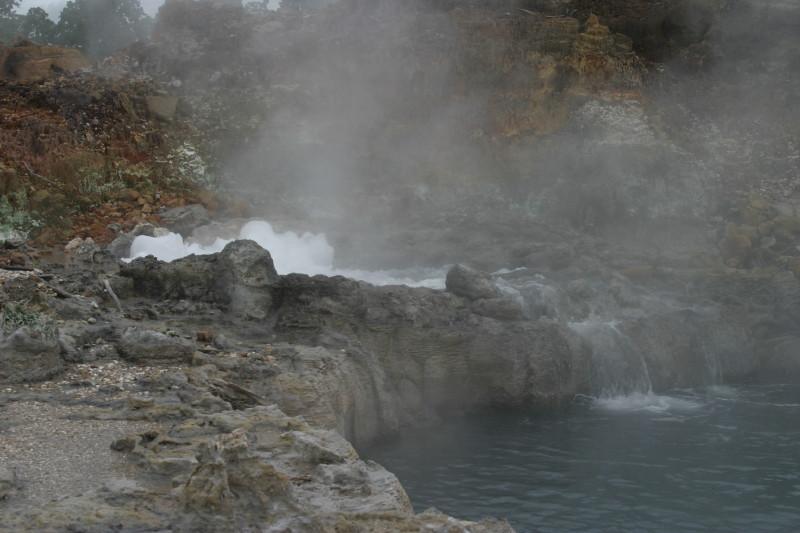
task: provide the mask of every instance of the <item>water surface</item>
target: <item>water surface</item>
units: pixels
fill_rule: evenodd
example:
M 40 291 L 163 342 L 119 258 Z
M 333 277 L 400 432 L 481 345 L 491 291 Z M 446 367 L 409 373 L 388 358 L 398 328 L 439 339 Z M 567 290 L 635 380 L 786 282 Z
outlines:
M 580 398 L 563 413 L 545 415 L 522 412 L 490 412 L 448 422 L 432 430 L 407 431 L 400 440 L 364 451 L 364 455 L 381 463 L 399 477 L 418 511 L 433 507 L 461 518 L 478 519 L 488 516 L 506 517 L 518 531 L 775 531 L 800 532 L 800 386 L 771 386 L 672 391 L 668 396 L 638 395 L 600 400 Z

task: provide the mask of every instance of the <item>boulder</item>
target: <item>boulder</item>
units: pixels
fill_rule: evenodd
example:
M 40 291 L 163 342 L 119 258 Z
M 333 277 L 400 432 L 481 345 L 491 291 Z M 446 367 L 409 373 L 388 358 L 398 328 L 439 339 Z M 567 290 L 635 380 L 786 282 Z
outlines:
M 490 298 L 477 300 L 473 303 L 472 308 L 473 312 L 479 315 L 500 320 L 520 320 L 526 317 L 522 305 L 518 302 L 512 299 L 505 297 L 501 298 Z
M 275 269 L 271 255 L 253 241 L 235 241 L 227 246 L 221 255 L 219 277 L 218 282 L 223 288 L 219 296 L 228 298 L 228 306 L 239 313 L 254 318 L 265 318 L 271 306 L 272 298 L 269 288 L 281 280 Z
M 41 332 L 28 327 L 22 327 L 4 338 L 0 338 L 0 382 L 15 383 L 34 382 L 49 379 L 63 370 L 63 362 L 61 356 L 61 347 L 56 336 L 50 336 Z
M 218 304 L 237 314 L 253 318 L 266 318 L 272 304 L 272 286 L 281 280 L 276 271 L 270 254 L 253 241 L 246 240 L 229 243 L 221 253 L 203 256 L 191 256 L 169 263 L 159 261 L 152 257 L 138 259 L 122 267 L 122 276 L 132 279 L 134 293 L 152 298 L 180 300 L 184 299 Z
M 108 247 L 108 251 L 115 257 L 119 259 L 126 258 L 130 255 L 131 245 L 136 237 L 141 236 L 156 237 L 166 235 L 169 231 L 164 228 L 157 227 L 149 223 L 140 223 L 129 232 L 118 235 L 111 243 Z
M 178 233 L 185 237 L 190 236 L 195 228 L 208 224 L 211 220 L 208 210 L 203 206 L 199 204 L 192 204 L 186 206 L 173 208 L 163 211 L 160 216 L 163 225 L 171 231 Z
M 77 71 L 91 67 L 91 63 L 78 49 L 49 46 L 43 46 L 27 41 L 22 41 L 11 47 L 0 47 L 0 79 L 22 82 L 36 81 L 56 77 L 65 73 Z
M 80 362 L 81 356 L 76 347 L 76 341 L 74 337 L 65 333 L 61 332 L 58 339 L 62 357 L 65 361 L 72 362 Z
M 190 360 L 194 352 L 195 347 L 193 343 L 184 339 L 155 331 L 132 327 L 125 330 L 120 339 L 118 347 L 126 359 L 135 361 L 152 360 L 179 362 L 186 362 Z
M 446 279 L 446 289 L 451 293 L 469 300 L 490 299 L 499 297 L 500 293 L 490 276 L 486 273 L 480 272 L 464 265 L 455 265 L 448 273 Z

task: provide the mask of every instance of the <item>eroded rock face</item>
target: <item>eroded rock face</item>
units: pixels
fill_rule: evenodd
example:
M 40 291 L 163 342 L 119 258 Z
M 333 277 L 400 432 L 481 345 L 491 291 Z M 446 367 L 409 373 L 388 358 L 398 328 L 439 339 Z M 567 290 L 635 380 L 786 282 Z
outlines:
M 135 261 L 123 269 L 123 275 L 133 278 L 135 289 L 151 296 L 197 299 L 219 303 L 261 319 L 256 327 L 275 342 L 267 360 L 255 358 L 225 367 L 226 380 L 244 387 L 259 397 L 276 402 L 291 415 L 303 415 L 323 427 L 335 429 L 353 442 L 364 443 L 422 421 L 433 421 L 441 413 L 492 404 L 556 403 L 587 387 L 588 356 L 577 337 L 562 325 L 547 319 L 527 320 L 521 303 L 496 287 L 490 276 L 465 267 L 455 267 L 448 277 L 449 292 L 403 287 L 378 287 L 342 278 L 311 277 L 303 275 L 276 276 L 267 252 L 250 241 L 236 241 L 217 255 L 185 258 L 167 265 L 150 258 Z
M 113 448 L 127 453 L 136 466 L 136 472 L 149 474 L 134 481 L 111 482 L 103 488 L 78 497 L 68 498 L 34 510 L 9 516 L 3 526 L 22 531 L 43 523 L 55 530 L 76 529 L 100 531 L 121 523 L 129 530 L 220 531 L 264 530 L 331 532 L 337 531 L 392 532 L 400 530 L 445 530 L 455 532 L 505 533 L 513 531 L 506 522 L 488 521 L 479 524 L 464 522 L 432 512 L 415 516 L 408 498 L 396 477 L 375 463 L 361 461 L 352 446 L 335 432 L 315 429 L 300 419 L 288 417 L 275 407 L 260 406 L 242 411 L 223 411 L 208 415 L 184 419 L 168 430 L 127 436 L 115 442 Z

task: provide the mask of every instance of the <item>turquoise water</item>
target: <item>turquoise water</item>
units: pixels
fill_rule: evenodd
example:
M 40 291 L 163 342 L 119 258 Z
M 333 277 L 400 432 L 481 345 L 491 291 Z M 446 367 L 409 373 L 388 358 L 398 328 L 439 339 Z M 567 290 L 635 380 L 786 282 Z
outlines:
M 518 531 L 651 531 L 800 532 L 800 386 L 767 386 L 763 387 L 717 387 L 699 391 L 681 390 L 663 396 L 639 395 L 602 400 L 579 398 L 565 411 L 543 415 L 523 412 L 489 412 L 450 421 L 436 428 L 406 432 L 401 439 L 365 450 L 363 455 L 381 463 L 400 478 L 418 511 L 433 507 L 461 518 L 506 517 Z

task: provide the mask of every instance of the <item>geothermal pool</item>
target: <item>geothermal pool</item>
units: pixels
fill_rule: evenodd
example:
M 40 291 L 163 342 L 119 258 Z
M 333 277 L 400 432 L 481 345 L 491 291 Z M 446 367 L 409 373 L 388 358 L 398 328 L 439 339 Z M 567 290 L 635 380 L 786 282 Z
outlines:
M 506 517 L 519 532 L 606 531 L 664 531 L 788 532 L 800 529 L 800 386 L 747 386 L 672 391 L 668 396 L 638 395 L 600 400 L 580 398 L 562 412 L 545 414 L 525 412 L 487 412 L 448 422 L 438 427 L 404 432 L 401 439 L 363 451 L 363 456 L 378 461 L 399 477 L 418 511 L 433 507 L 461 518 Z

